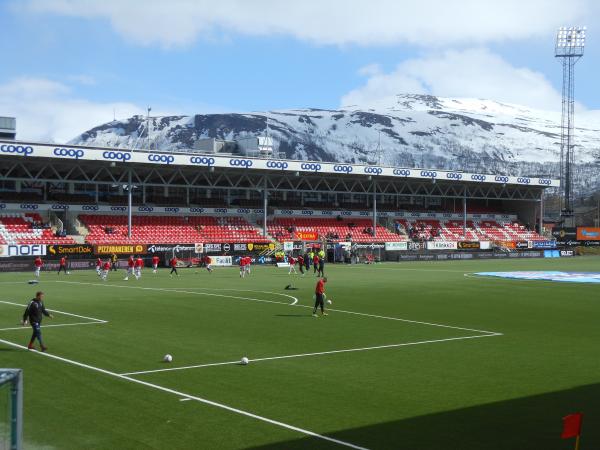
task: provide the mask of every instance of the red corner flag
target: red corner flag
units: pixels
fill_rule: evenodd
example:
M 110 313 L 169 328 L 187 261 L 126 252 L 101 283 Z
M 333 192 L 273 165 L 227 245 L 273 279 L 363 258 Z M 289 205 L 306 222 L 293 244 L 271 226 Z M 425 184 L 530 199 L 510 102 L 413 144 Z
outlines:
M 567 439 L 575 437 L 579 438 L 581 431 L 582 425 L 582 421 L 583 413 L 576 413 L 563 417 L 563 430 L 561 436 L 562 439 Z

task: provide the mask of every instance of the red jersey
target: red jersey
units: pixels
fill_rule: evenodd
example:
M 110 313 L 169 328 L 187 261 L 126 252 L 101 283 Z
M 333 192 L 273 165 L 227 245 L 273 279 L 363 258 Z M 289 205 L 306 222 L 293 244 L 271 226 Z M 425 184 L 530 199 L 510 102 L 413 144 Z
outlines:
M 63 256 L 60 260 L 60 266 L 66 266 L 66 258 L 64 257 Z
M 111 267 L 110 262 L 109 263 L 108 261 L 104 263 L 103 268 L 104 271 L 109 271 Z
M 315 291 L 316 294 L 323 294 L 324 292 L 324 281 L 323 279 L 319 279 L 319 280 L 317 283 Z
M 142 258 L 137 258 L 135 261 L 135 266 L 136 268 L 140 268 L 143 267 L 144 263 Z
M 246 265 L 250 265 L 251 263 L 251 257 L 247 256 L 249 257 L 246 257 Z
M 135 263 L 134 259 L 132 258 L 134 257 L 130 257 L 128 261 L 128 267 L 130 267 L 130 268 L 134 267 Z
M 319 258 L 316 254 L 313 258 L 313 263 L 314 265 L 318 265 L 319 263 Z
M 153 256 L 152 259 L 152 264 L 154 265 L 158 265 L 160 260 L 158 256 Z
M 205 264 L 209 265 L 210 264 L 212 263 L 212 260 L 209 255 L 205 256 L 204 260 Z
M 99 267 L 103 266 L 102 265 L 102 261 L 99 257 L 97 260 L 96 266 Z
M 299 256 L 298 257 L 298 264 L 300 265 L 304 265 L 304 259 L 301 255 Z
M 296 263 L 295 259 L 291 256 L 289 257 L 288 258 L 288 263 L 291 265 L 295 265 Z
M 176 259 L 175 257 L 170 260 L 170 266 L 172 267 L 176 267 L 177 265 L 177 257 Z
M 43 266 L 43 262 L 40 257 L 37 257 L 34 261 L 34 263 L 35 267 L 39 268 Z
M 241 257 L 239 261 L 239 265 L 243 267 L 244 266 L 246 265 L 246 257 Z

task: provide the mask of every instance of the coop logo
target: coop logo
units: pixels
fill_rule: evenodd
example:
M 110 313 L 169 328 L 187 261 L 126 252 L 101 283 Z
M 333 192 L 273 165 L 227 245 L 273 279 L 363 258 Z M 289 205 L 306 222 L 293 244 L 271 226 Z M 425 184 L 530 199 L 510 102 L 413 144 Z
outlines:
M 172 212 L 176 213 L 180 211 L 180 208 L 176 207 L 165 207 L 164 210 L 164 212 Z
M 302 163 L 301 165 L 301 169 L 304 170 L 310 171 L 317 172 L 321 171 L 322 167 L 320 164 L 316 163 Z
M 76 159 L 76 160 L 84 156 L 85 152 L 83 150 L 79 149 L 56 148 L 54 148 L 53 152 L 55 156 L 65 157 L 67 158 Z
M 149 155 L 148 156 L 148 161 L 153 162 L 157 162 L 169 164 L 173 163 L 175 159 L 175 157 L 171 155 L 157 154 L 151 154 Z
M 69 210 L 69 205 L 59 204 L 53 204 L 52 206 L 51 204 L 51 209 L 54 210 Z
M 229 165 L 233 167 L 237 167 L 248 168 L 252 167 L 253 163 L 253 161 L 252 160 L 244 159 L 239 159 L 235 158 L 229 160 Z
M 364 169 L 364 173 L 368 174 L 372 174 L 379 175 L 382 173 L 383 169 L 379 167 L 365 167 Z
M 210 167 L 214 165 L 215 163 L 215 159 L 211 157 L 191 157 L 190 159 L 190 163 L 192 164 L 205 166 Z
M 214 208 L 214 213 L 228 214 L 228 209 L 226 208 Z
M 99 210 L 99 206 L 95 205 L 82 205 L 82 211 L 97 211 Z
M 28 156 L 34 152 L 33 148 L 31 146 L 9 145 L 1 145 L 0 148 L 0 152 L 5 153 L 15 154 L 19 154 L 24 156 Z
M 313 215 L 314 211 L 310 210 L 302 210 L 302 215 Z
M 407 169 L 394 169 L 393 172 L 394 175 L 400 176 L 407 177 L 411 175 L 411 171 Z
M 29 210 L 37 210 L 39 207 L 39 205 L 35 204 L 21 204 L 20 207 L 20 209 Z
M 243 208 L 239 208 L 235 211 L 239 214 L 250 214 L 251 210 L 249 209 Z
M 266 164 L 267 168 L 277 169 L 284 170 L 288 168 L 288 164 L 287 162 L 277 161 L 268 161 Z
M 107 160 L 120 161 L 129 161 L 132 157 L 130 153 L 126 152 L 109 151 L 105 151 L 102 155 L 102 158 Z
M 137 210 L 140 212 L 150 212 L 154 211 L 154 209 L 153 207 L 143 206 L 142 207 L 138 207 Z
M 334 165 L 333 169 L 334 171 L 335 172 L 348 174 L 353 172 L 353 167 L 349 165 Z
M 530 184 L 531 181 L 530 178 L 524 177 L 519 177 L 517 180 L 518 183 L 525 184 Z
M 193 207 L 191 208 L 190 209 L 190 213 L 202 213 L 206 210 L 203 208 L 197 208 Z
M 448 172 L 446 175 L 447 180 L 448 179 L 455 180 L 461 180 L 463 175 L 460 173 L 453 172 Z
M 551 180 L 549 179 L 539 179 L 538 182 L 539 185 L 544 185 L 548 186 L 551 185 Z
M 436 178 L 437 176 L 437 172 L 435 171 L 431 171 L 423 170 L 420 172 L 420 176 L 423 177 L 432 178 Z
M 126 211 L 127 209 L 127 207 L 123 206 L 111 206 L 110 209 L 112 211 Z
M 485 181 L 487 177 L 485 175 L 473 174 L 471 176 L 471 180 L 475 181 L 479 181 L 480 182 Z
M 7 207 L 8 206 L 4 203 L 1 203 L 0 205 L 0 209 L 6 209 Z
M 507 183 L 509 180 L 510 179 L 506 176 L 495 176 L 495 180 L 496 182 Z

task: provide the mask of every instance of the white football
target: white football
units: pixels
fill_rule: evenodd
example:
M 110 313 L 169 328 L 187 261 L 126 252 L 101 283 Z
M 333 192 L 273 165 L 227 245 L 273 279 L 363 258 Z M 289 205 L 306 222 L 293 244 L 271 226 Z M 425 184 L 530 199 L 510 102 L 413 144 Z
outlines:
M 242 365 L 246 365 L 249 364 L 249 359 L 246 357 L 242 357 L 241 362 Z
M 327 300 L 328 305 L 329 304 L 332 304 L 332 300 Z
M 170 354 L 166 354 L 163 358 L 163 361 L 168 363 L 172 362 L 173 358 Z

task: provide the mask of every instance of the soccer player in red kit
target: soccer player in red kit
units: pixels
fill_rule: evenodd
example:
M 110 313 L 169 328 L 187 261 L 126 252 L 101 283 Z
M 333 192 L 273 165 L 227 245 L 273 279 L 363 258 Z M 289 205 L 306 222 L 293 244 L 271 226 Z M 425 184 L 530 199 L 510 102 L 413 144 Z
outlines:
M 315 273 L 316 275 L 319 265 L 319 256 L 315 253 L 314 257 L 313 258 L 313 265 L 314 269 L 313 273 Z
M 141 256 L 138 256 L 134 264 L 134 275 L 138 281 L 141 277 L 142 267 L 143 269 L 144 264 L 143 260 Z
M 303 277 L 305 275 L 304 268 L 305 261 L 304 260 L 303 256 L 300 254 L 297 259 L 300 271 Z
M 212 258 L 207 254 L 204 258 L 204 263 L 206 268 L 209 273 L 212 273 L 213 270 L 211 266 L 212 262 Z
M 98 257 L 96 263 L 96 271 L 98 276 L 101 276 L 101 274 L 103 262 L 100 257 Z
M 242 256 L 239 261 L 240 271 L 240 277 L 244 278 L 246 269 L 245 270 L 246 261 L 247 261 L 245 256 Z
M 62 256 L 59 263 L 59 267 L 57 275 L 60 275 L 61 271 L 65 271 L 63 272 L 67 275 L 68 274 L 67 269 L 67 260 L 66 256 Z
M 126 274 L 126 277 L 123 279 L 126 281 L 128 280 L 130 275 L 133 275 L 134 271 L 135 264 L 135 260 L 133 255 L 130 255 L 129 259 L 128 260 L 128 266 Z
M 316 285 L 315 292 L 315 304 L 313 312 L 313 316 L 317 318 L 317 310 L 319 306 L 323 316 L 329 315 L 325 311 L 324 303 L 325 299 L 325 290 L 324 286 L 327 281 L 327 277 L 323 278 L 319 279 Z
M 109 258 L 108 260 L 103 263 L 102 270 L 101 279 L 106 282 L 108 274 L 111 269 L 111 263 Z
M 35 277 L 39 278 L 41 269 L 43 266 L 43 262 L 40 256 L 37 256 L 34 261 L 34 268 L 35 266 L 34 273 Z
M 152 258 L 152 261 L 153 273 L 157 273 L 158 265 L 160 260 L 158 256 L 156 255 L 155 254 Z
M 295 267 L 296 261 L 292 255 L 291 254 L 288 256 L 289 270 L 288 274 L 292 274 L 292 272 L 296 273 L 297 274 L 296 268 Z
M 179 276 L 179 275 L 177 271 L 177 261 L 178 263 L 177 257 L 173 256 L 169 262 L 170 267 L 171 267 L 170 275 L 172 278 L 172 274 L 175 273 L 175 275 Z

